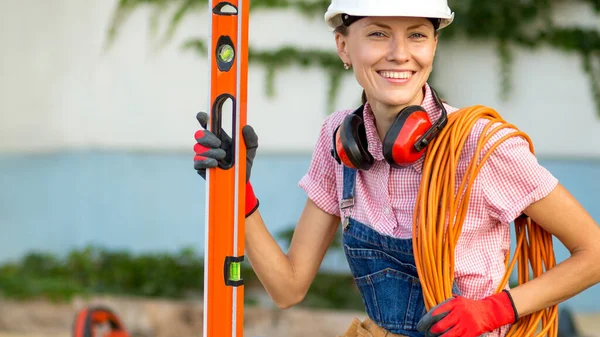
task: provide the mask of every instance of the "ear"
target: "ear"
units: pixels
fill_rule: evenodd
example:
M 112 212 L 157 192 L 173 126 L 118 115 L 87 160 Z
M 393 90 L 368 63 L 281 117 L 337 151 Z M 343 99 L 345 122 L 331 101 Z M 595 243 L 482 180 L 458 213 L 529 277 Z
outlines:
M 342 62 L 346 63 L 351 64 L 351 61 L 348 54 L 347 47 L 347 37 L 337 32 L 335 34 L 335 38 L 337 50 L 339 56 L 342 61 Z

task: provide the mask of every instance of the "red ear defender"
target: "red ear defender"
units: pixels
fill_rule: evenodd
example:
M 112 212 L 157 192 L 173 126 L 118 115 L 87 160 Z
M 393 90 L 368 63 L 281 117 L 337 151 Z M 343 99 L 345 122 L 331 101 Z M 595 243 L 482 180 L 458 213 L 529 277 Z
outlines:
M 432 124 L 427 114 L 423 108 L 419 106 L 411 106 L 402 110 L 390 127 L 383 140 L 383 154 L 387 162 L 394 167 L 405 167 L 410 165 L 416 161 L 425 151 L 424 147 L 418 148 L 414 146 L 420 139 L 432 126 Z
M 340 126 L 339 125 L 334 134 L 334 146 L 337 157 L 338 163 L 340 163 L 348 167 L 352 168 L 356 168 L 346 153 L 343 146 L 341 139 L 339 130 Z
M 410 106 L 403 109 L 397 116 L 384 138 L 382 151 L 385 159 L 392 167 L 401 168 L 409 166 L 418 160 L 425 151 L 427 146 L 439 133 L 447 123 L 447 112 L 443 104 L 439 99 L 435 90 L 431 88 L 432 95 L 435 101 L 441 110 L 441 117 L 433 124 L 432 124 L 426 111 L 422 106 Z
M 333 148 L 331 152 L 332 156 L 340 163 L 350 168 L 367 170 L 372 166 L 374 159 L 368 150 L 368 144 L 362 117 L 358 113 L 362 114 L 362 105 L 359 109 L 345 117 L 341 125 L 334 131 L 333 138 Z

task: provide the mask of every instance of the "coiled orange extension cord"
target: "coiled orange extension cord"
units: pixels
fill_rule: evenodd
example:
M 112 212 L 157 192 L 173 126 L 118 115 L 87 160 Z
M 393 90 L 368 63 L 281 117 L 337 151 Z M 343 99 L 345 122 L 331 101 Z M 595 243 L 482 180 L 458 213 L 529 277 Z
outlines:
M 483 106 L 475 106 L 461 109 L 448 116 L 448 124 L 428 146 L 423 166 L 421 183 L 416 203 L 413 220 L 413 246 L 418 274 L 421 282 L 426 306 L 428 310 L 451 296 L 454 276 L 455 249 L 469 205 L 471 187 L 480 169 L 498 145 L 510 137 L 521 136 L 529 142 L 532 154 L 534 150 L 531 140 L 526 134 L 507 122 L 494 110 Z M 504 290 L 517 261 L 518 263 L 518 284 L 522 284 L 540 275 L 545 271 L 556 266 L 551 235 L 528 217 L 522 216 L 514 221 L 517 240 L 515 256 L 511 259 L 509 252 L 505 259 L 506 273 L 495 292 Z M 556 337 L 558 333 L 558 305 L 547 308 L 520 318 L 518 322 L 512 326 L 507 336 L 524 337 L 539 337 L 543 336 Z M 479 138 L 475 153 L 460 184 L 456 182 L 457 165 L 464 145 L 475 123 L 481 119 L 489 120 Z M 478 162 L 484 146 L 499 129 L 510 128 L 515 130 L 494 143 Z

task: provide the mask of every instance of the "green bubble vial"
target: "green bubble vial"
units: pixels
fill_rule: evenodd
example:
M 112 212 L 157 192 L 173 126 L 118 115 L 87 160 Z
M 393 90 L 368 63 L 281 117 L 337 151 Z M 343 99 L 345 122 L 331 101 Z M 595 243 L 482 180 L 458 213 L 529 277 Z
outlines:
M 233 281 L 237 281 L 241 280 L 241 264 L 238 262 L 234 262 L 230 264 L 230 280 Z
M 219 59 L 223 62 L 228 63 L 232 61 L 234 57 L 234 50 L 232 46 L 227 44 L 220 47 L 219 46 L 218 55 Z

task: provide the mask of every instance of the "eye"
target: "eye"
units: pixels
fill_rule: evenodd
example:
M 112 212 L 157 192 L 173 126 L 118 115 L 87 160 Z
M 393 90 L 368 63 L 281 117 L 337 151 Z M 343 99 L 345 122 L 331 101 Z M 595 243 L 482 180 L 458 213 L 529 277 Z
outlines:
M 368 36 L 379 37 L 385 37 L 385 34 L 384 33 L 380 31 L 375 31 L 377 32 L 373 32 L 368 35 Z
M 426 38 L 427 36 L 421 33 L 414 32 L 416 33 L 411 33 L 409 37 L 411 38 L 420 39 Z

